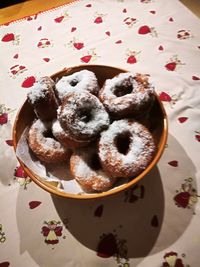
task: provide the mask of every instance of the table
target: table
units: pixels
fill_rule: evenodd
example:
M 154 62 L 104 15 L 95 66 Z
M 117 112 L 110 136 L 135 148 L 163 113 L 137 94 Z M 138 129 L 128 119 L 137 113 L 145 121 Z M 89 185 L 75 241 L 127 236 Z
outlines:
M 98 266 L 181 267 L 199 267 L 200 231 L 200 203 L 199 199 L 200 175 L 199 147 L 200 137 L 200 102 L 199 98 L 200 76 L 200 21 L 177 0 L 171 1 L 159 0 L 111 0 L 91 1 L 81 0 L 0 26 L 1 71 L 0 82 L 0 182 L 0 266 L 32 266 L 64 266 L 89 266 L 94 267 Z M 51 195 L 41 189 L 27 177 L 17 162 L 12 145 L 12 127 L 17 111 L 26 98 L 27 92 L 37 78 L 51 74 L 63 68 L 83 64 L 102 64 L 123 68 L 133 72 L 148 73 L 166 109 L 169 121 L 169 134 L 165 151 L 157 166 L 138 184 L 127 191 L 102 199 L 83 201 L 62 199 Z

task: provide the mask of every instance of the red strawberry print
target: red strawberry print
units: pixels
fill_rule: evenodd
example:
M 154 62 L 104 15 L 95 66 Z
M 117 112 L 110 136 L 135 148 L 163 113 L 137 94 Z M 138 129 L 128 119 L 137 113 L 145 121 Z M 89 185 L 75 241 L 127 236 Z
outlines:
M 198 135 L 195 135 L 196 140 L 199 142 L 200 142 L 200 134 L 196 134 Z
M 8 144 L 6 145 L 13 146 L 13 140 L 6 140 L 5 142 Z
M 200 80 L 200 77 L 196 76 L 192 76 L 192 79 L 196 81 L 196 80 Z
M 40 26 L 36 29 L 39 31 L 43 30 L 42 29 L 42 26 Z
M 110 34 L 111 36 L 110 31 L 106 31 L 106 33 L 105 31 L 106 35 L 110 36 Z
M 172 100 L 170 95 L 165 92 L 161 92 L 159 96 L 159 97 L 161 101 L 170 102 Z
M 34 85 L 32 84 L 34 84 L 36 80 L 34 76 L 29 76 L 31 77 L 27 77 L 23 82 L 21 86 L 24 88 L 28 88 L 32 86 Z
M 187 121 L 188 119 L 188 117 L 179 117 L 178 120 L 180 123 L 183 123 Z
M 49 62 L 50 60 L 50 58 L 44 58 L 42 59 L 46 62 Z
M 92 8 L 92 4 L 87 4 L 86 7 L 90 8 L 91 6 Z
M 63 21 L 64 17 L 65 16 L 61 16 L 56 18 L 53 20 L 57 23 L 61 23 Z
M 14 59 L 18 59 L 19 55 L 17 54 L 16 53 L 13 57 Z
M 125 7 L 122 12 L 125 13 L 127 13 L 127 9 Z
M 13 33 L 8 33 L 4 35 L 1 40 L 3 42 L 11 42 L 15 45 L 18 45 L 19 44 L 19 40 L 20 36 Z
M 174 20 L 171 16 L 169 19 L 170 22 L 173 22 Z
M 138 31 L 138 33 L 144 35 L 152 32 L 151 31 L 151 30 L 149 26 L 145 25 L 143 26 L 141 26 Z
M 181 192 L 177 194 L 174 198 L 174 200 L 177 206 L 179 207 L 186 208 L 188 206 L 190 197 L 192 195 L 188 192 Z
M 103 205 L 101 205 L 97 207 L 94 213 L 94 216 L 99 217 L 101 217 L 103 213 Z
M 16 40 L 15 39 L 15 35 L 12 33 L 8 33 L 2 37 L 1 41 L 4 42 L 8 42 Z
M 173 160 L 173 161 L 168 162 L 169 165 L 173 167 L 178 167 L 178 161 L 177 160 Z
M 122 42 L 122 40 L 119 40 L 114 43 L 116 44 L 121 44 Z
M 0 125 L 6 124 L 8 121 L 8 114 L 4 112 L 5 113 L 0 114 Z
M 183 208 L 191 208 L 197 203 L 198 199 L 197 190 L 194 188 L 193 183 L 193 178 L 189 177 L 190 178 L 185 179 L 184 183 L 182 184 L 180 189 L 176 191 L 177 193 L 174 198 L 175 203 L 178 207 Z
M 94 23 L 99 24 L 103 22 L 103 20 L 101 16 L 99 16 L 95 18 Z
M 171 63 L 167 63 L 165 66 L 165 68 L 169 71 L 174 71 L 176 69 L 177 63 L 175 62 L 169 62 Z
M 158 50 L 163 51 L 164 49 L 164 48 L 161 44 L 158 48 Z
M 21 166 L 17 166 L 19 167 L 16 167 L 14 174 L 15 177 L 24 178 L 28 177 L 27 176 L 27 175 L 24 170 L 23 170 Z
M 77 50 L 79 50 L 83 48 L 84 47 L 84 43 L 80 42 L 74 42 L 73 45 Z
M 30 201 L 29 204 L 29 208 L 32 209 L 33 209 L 39 206 L 41 203 L 40 201 Z
M 136 63 L 137 61 L 136 57 L 133 55 L 129 56 L 127 59 L 127 63 L 132 64 Z
M 152 14 L 156 14 L 156 11 L 154 10 L 148 11 Z
M 87 63 L 91 60 L 92 56 L 93 55 L 88 55 L 81 57 L 81 61 L 85 63 Z
M 9 267 L 10 265 L 10 264 L 7 260 L 6 262 L 2 262 L 0 263 L 0 267 Z
M 108 258 L 116 254 L 118 254 L 117 241 L 115 236 L 111 233 L 108 234 L 103 236 L 98 245 L 97 250 L 97 255 L 100 257 L 104 258 Z
M 72 27 L 71 29 L 71 33 L 72 32 L 76 31 L 77 28 L 76 27 Z

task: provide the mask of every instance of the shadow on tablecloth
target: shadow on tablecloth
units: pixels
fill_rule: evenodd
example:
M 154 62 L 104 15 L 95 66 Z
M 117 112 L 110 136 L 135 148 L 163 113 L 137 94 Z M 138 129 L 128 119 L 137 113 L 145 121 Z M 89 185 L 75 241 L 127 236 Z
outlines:
M 44 198 L 44 204 L 37 208 L 37 220 L 34 222 L 34 212 L 24 207 L 24 203 L 29 203 L 31 191 L 25 193 L 21 190 L 19 193 L 17 201 L 17 222 L 20 238 L 20 253 L 27 251 L 36 262 L 41 266 L 51 266 L 58 256 L 61 262 L 60 253 L 62 253 L 63 261 L 67 260 L 67 256 L 62 252 L 66 245 L 66 251 L 71 252 L 73 257 L 74 246 L 83 246 L 92 250 L 100 257 L 108 258 L 115 255 L 127 259 L 135 258 L 134 262 L 138 264 L 145 256 L 154 254 L 167 249 L 178 240 L 188 227 L 193 216 L 193 209 L 187 209 L 176 205 L 174 198 L 186 177 L 193 177 L 193 187 L 196 188 L 195 171 L 194 165 L 184 149 L 172 135 L 169 135 L 168 141 L 168 145 L 158 165 L 142 180 L 139 183 L 128 190 L 103 199 L 89 200 L 79 200 L 65 199 L 50 195 L 42 190 L 31 190 L 39 197 Z M 69 240 L 63 241 L 61 250 L 55 253 L 49 253 L 49 247 L 46 248 L 41 234 L 37 228 L 42 226 L 44 218 L 50 217 L 50 213 L 57 215 L 65 226 L 72 244 L 70 249 Z M 172 166 L 168 163 L 176 159 L 179 163 L 178 167 Z M 34 243 L 34 238 L 35 234 L 40 243 L 38 243 L 38 250 Z M 48 251 L 48 257 L 43 257 Z M 34 226 L 34 233 L 30 225 Z M 40 245 L 44 251 L 41 253 Z M 49 205 L 49 209 L 45 205 Z
M 127 191 L 105 199 L 100 200 L 78 201 L 67 201 L 53 196 L 53 201 L 61 220 L 68 221 L 67 227 L 71 234 L 81 243 L 92 250 L 96 250 L 98 255 L 103 257 L 107 257 L 115 253 L 120 253 L 129 258 L 137 258 L 144 257 L 149 254 L 153 254 L 167 248 L 176 241 L 183 233 L 188 226 L 193 215 L 192 211 L 176 205 L 174 199 L 177 190 L 180 188 L 184 178 L 195 176 L 195 167 L 184 150 L 173 136 L 169 134 L 168 143 L 168 147 L 165 152 L 159 166 L 163 172 L 161 176 L 157 166 L 139 183 Z M 183 164 L 179 170 L 168 163 L 175 159 L 187 165 Z

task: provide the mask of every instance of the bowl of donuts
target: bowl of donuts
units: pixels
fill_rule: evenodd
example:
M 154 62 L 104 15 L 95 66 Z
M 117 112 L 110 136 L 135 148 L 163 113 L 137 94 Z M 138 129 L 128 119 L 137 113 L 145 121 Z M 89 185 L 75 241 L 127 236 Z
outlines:
M 150 75 L 139 73 L 132 73 L 126 70 L 110 66 L 98 65 L 81 65 L 61 70 L 52 75 L 39 78 L 30 89 L 27 94 L 27 98 L 18 112 L 13 127 L 13 138 L 16 155 L 23 169 L 32 180 L 43 189 L 52 194 L 66 198 L 84 199 L 99 198 L 114 194 L 130 188 L 148 174 L 159 160 L 165 148 L 168 132 L 167 117 L 163 106 L 150 81 Z

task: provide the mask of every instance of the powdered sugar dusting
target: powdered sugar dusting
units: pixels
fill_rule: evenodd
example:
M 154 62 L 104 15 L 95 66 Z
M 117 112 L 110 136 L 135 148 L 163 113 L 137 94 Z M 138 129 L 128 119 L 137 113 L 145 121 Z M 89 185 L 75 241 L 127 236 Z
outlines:
M 99 88 L 98 85 L 97 79 L 94 73 L 90 71 L 86 70 L 81 70 L 83 71 L 76 72 L 71 75 L 67 76 L 63 76 L 56 84 L 56 89 L 58 93 L 58 95 L 61 100 L 69 93 L 76 91 L 76 92 L 83 91 L 87 91 L 93 94 L 95 94 L 97 93 Z
M 90 136 L 95 136 L 103 129 L 109 125 L 109 117 L 102 104 L 98 99 L 98 98 L 86 92 L 79 93 L 74 93 L 68 98 L 66 103 L 64 103 L 60 111 L 59 109 L 58 117 L 61 123 L 62 124 L 66 124 L 69 129 L 75 136 L 80 135 L 88 135 L 90 139 Z M 79 117 L 78 113 L 82 108 L 88 112 L 90 117 L 90 120 L 86 122 Z
M 150 101 L 152 97 L 154 91 L 152 86 L 147 83 L 146 83 L 145 87 L 144 84 L 136 80 L 134 75 L 130 73 L 121 73 L 115 77 L 111 79 L 107 79 L 105 82 L 104 86 L 101 90 L 99 96 L 101 100 L 105 106 L 110 112 L 120 116 L 120 112 L 123 112 L 124 110 L 131 109 L 131 111 L 137 110 L 138 109 L 145 103 Z M 120 96 L 116 96 L 116 89 L 118 89 L 121 88 L 122 95 Z M 123 95 L 124 88 L 128 87 L 133 89 L 129 91 L 131 92 L 125 93 Z
M 155 147 L 152 136 L 144 126 L 135 121 L 125 119 L 123 120 L 115 121 L 110 125 L 109 129 L 101 133 L 101 137 L 99 143 L 99 154 L 101 161 L 112 166 L 120 169 L 121 170 L 130 169 L 131 170 L 137 166 L 142 169 L 147 166 L 152 157 L 151 155 L 155 152 Z M 121 153 L 118 149 L 115 142 L 117 137 L 122 133 L 127 131 L 130 133 L 130 142 L 128 152 L 125 154 Z
M 42 121 L 38 120 L 31 126 L 29 133 L 31 137 L 32 133 L 36 131 L 37 132 L 36 137 L 38 142 L 42 144 L 43 144 L 44 148 L 47 149 L 59 150 L 64 151 L 64 149 L 60 143 L 54 139 L 49 137 L 45 137 L 44 134 L 49 130 L 50 126 L 51 125 L 46 124 L 46 126 Z
M 31 103 L 32 104 L 33 104 L 38 100 L 45 97 L 46 93 L 47 89 L 48 91 L 48 87 L 45 83 L 41 83 L 38 81 L 37 83 L 36 81 L 30 90 L 27 95 L 28 98 Z

